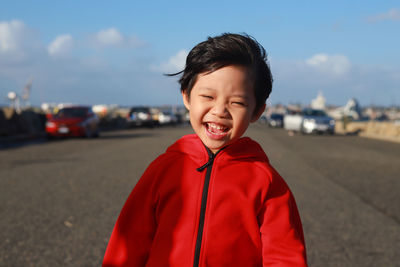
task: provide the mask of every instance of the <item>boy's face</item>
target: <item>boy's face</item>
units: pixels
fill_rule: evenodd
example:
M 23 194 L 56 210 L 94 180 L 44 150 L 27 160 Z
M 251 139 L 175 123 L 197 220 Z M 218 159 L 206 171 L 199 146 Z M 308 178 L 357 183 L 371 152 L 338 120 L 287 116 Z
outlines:
M 255 109 L 256 102 L 252 84 L 248 81 L 247 68 L 240 66 L 227 66 L 210 73 L 198 74 L 197 80 L 192 89 L 189 97 L 183 92 L 183 100 L 186 107 L 189 111 L 191 124 L 195 132 L 206 146 L 214 153 L 225 146 L 239 139 L 244 133 L 248 127 L 250 122 L 256 121 L 264 110 L 265 106 L 256 112 Z

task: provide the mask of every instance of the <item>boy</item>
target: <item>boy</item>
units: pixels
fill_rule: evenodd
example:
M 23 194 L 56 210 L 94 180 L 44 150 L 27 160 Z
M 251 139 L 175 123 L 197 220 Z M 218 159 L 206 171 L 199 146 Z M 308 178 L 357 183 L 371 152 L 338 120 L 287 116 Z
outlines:
M 190 114 L 190 121 L 195 133 L 181 138 L 150 164 L 127 200 L 115 225 L 104 259 L 103 266 L 175 266 L 179 267 L 194 266 L 239 266 L 243 267 L 264 266 L 306 266 L 305 248 L 301 222 L 294 199 L 285 182 L 271 166 L 262 148 L 254 141 L 242 136 L 251 122 L 256 121 L 265 109 L 265 102 L 271 92 L 272 78 L 266 59 L 265 49 L 248 35 L 224 34 L 205 41 L 194 47 L 187 57 L 185 69 L 179 81 L 184 103 Z

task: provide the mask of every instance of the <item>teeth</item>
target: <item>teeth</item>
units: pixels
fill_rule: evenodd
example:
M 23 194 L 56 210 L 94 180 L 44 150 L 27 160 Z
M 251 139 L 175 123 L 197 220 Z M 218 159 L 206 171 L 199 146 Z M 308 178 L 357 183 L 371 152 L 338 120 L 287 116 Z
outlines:
M 207 125 L 211 128 L 219 130 L 223 130 L 226 128 L 224 126 L 220 126 L 215 124 L 210 123 Z
M 228 127 L 223 126 L 213 123 L 207 123 L 207 125 L 208 131 L 216 135 L 221 135 L 221 136 L 226 134 L 226 129 L 227 131 Z

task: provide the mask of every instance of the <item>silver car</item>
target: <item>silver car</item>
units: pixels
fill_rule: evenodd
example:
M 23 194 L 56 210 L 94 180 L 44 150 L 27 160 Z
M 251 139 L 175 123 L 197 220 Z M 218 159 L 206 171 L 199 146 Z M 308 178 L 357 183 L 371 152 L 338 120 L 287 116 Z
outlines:
M 326 114 L 326 112 L 322 110 L 308 108 L 304 108 L 300 113 L 296 114 L 291 114 L 285 115 L 284 120 L 284 128 L 288 130 L 299 131 L 306 134 L 317 133 L 327 133 L 334 134 L 335 130 L 335 120 Z

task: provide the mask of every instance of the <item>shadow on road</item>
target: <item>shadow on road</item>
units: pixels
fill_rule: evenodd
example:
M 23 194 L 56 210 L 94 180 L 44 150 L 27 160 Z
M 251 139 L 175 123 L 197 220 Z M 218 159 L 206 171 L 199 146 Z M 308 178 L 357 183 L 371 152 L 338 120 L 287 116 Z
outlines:
M 9 138 L 4 138 L 0 139 L 0 150 L 14 149 L 30 145 L 34 145 L 43 144 L 50 142 L 59 142 L 67 140 L 80 140 L 89 142 L 98 140 L 123 139 L 135 138 L 152 137 L 159 135 L 155 133 L 143 132 L 123 132 L 119 131 L 119 132 L 106 131 L 100 133 L 100 137 L 96 138 L 72 137 L 60 137 L 49 139 L 42 136 L 38 137 L 21 137 L 17 138 L 13 137 Z
M 151 133 L 114 133 L 112 134 L 101 134 L 99 138 L 95 139 L 97 140 L 106 139 L 125 139 L 134 138 L 149 137 L 153 137 L 158 135 L 159 134 Z
M 35 145 L 44 143 L 47 141 L 43 138 L 34 138 L 36 139 L 17 140 L 0 140 L 0 150 L 13 149 L 29 145 Z

